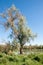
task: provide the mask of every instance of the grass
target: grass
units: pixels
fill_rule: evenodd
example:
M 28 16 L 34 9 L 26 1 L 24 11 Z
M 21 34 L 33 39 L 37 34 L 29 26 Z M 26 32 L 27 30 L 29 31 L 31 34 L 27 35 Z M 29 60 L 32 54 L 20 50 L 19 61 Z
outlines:
M 7 54 L 0 53 L 0 65 L 43 65 L 43 53 L 41 54 L 35 54 L 23 55 L 13 55 L 15 54 L 11 55 L 5 55 Z

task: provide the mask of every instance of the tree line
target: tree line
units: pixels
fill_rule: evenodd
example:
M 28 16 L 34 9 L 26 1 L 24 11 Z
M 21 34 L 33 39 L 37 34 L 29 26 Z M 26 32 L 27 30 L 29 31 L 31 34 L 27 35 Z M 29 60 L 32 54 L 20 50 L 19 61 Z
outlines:
M 20 49 L 18 48 L 20 47 L 19 44 L 13 45 L 12 45 L 8 43 L 9 44 L 4 45 L 0 45 L 0 52 L 8 54 L 9 53 L 12 53 L 14 51 L 18 51 L 18 53 Z M 23 50 L 26 50 L 24 51 L 28 50 L 29 53 L 29 49 L 30 50 L 34 49 L 32 50 L 38 49 L 36 50 L 40 49 L 43 49 L 43 45 L 41 46 L 42 45 L 36 46 L 37 45 L 34 46 L 30 45 L 32 46 L 28 45 L 30 46 L 23 46 Z M 12 52 L 10 52 L 10 51 L 11 51 Z

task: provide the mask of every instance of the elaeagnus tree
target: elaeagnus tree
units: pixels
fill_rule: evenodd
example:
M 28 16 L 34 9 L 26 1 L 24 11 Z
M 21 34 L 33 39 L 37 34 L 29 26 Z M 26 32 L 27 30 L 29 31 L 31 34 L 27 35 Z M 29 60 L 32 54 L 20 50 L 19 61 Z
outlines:
M 34 35 L 30 28 L 26 25 L 26 19 L 25 18 L 17 8 L 13 5 L 5 11 L 5 13 L 0 14 L 0 16 L 4 18 L 5 20 L 5 22 L 3 24 L 6 30 L 10 29 L 8 30 L 10 30 L 11 28 L 12 32 L 11 34 L 13 35 L 9 35 L 13 37 L 13 39 L 17 41 L 18 43 L 19 41 L 20 47 L 20 54 L 22 54 L 23 46 L 26 42 L 30 42 L 30 40 L 33 40 L 36 35 Z

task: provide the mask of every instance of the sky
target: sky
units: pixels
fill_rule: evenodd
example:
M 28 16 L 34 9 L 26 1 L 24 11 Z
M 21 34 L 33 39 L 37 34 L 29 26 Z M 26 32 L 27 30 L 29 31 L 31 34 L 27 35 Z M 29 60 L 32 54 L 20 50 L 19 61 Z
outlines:
M 5 10 L 13 5 L 11 4 L 14 4 L 26 18 L 27 20 L 27 26 L 29 26 L 34 33 L 37 33 L 37 38 L 35 38 L 35 40 L 30 42 L 29 44 L 36 45 L 43 45 L 43 0 L 0 0 L 0 13 L 5 12 L 3 11 L 7 11 Z M 9 41 L 11 39 L 9 38 L 8 40 L 8 36 L 10 32 L 11 31 L 7 32 L 9 31 L 5 31 L 4 27 L 1 25 L 0 26 L 0 44 L 4 42 L 5 41 Z M 2 19 L 4 23 L 4 20 L 0 17 L 0 21 L 2 21 Z

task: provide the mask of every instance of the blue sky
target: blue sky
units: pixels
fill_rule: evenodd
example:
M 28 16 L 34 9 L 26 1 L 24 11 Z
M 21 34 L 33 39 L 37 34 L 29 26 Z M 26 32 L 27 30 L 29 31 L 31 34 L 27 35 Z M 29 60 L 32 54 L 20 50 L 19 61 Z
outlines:
M 43 44 L 43 0 L 0 0 L 0 13 L 4 12 L 7 8 L 11 7 L 12 3 L 13 4 L 20 10 L 22 14 L 26 17 L 28 25 L 27 23 L 27 25 L 31 28 L 34 33 L 37 33 L 38 36 L 37 37 L 33 42 L 31 40 L 30 45 L 32 42 L 33 45 L 36 44 L 40 45 Z M 7 40 L 7 38 L 10 32 L 11 31 L 7 32 L 5 31 L 4 27 L 0 25 L 0 43 L 4 40 L 8 41 Z M 0 19 L 1 21 L 1 17 Z M 9 38 L 8 40 L 10 40 Z M 4 22 L 4 21 L 3 20 L 3 22 Z

